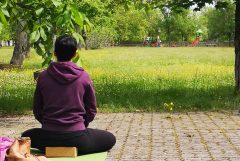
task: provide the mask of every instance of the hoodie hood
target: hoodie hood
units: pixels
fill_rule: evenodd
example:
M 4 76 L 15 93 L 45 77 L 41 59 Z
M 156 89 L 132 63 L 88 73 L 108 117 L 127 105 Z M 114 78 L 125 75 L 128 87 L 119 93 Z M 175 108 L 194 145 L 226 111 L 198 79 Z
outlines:
M 55 80 L 61 84 L 67 84 L 71 83 L 77 79 L 81 76 L 84 70 L 73 63 L 71 62 L 54 62 L 52 63 L 51 63 L 47 70 L 48 74 Z

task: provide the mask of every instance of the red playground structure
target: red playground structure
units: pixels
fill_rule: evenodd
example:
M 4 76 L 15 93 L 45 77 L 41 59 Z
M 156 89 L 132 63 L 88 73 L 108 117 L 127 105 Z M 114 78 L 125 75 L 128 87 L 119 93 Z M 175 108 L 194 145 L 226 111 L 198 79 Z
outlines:
M 196 31 L 196 38 L 192 43 L 192 47 L 194 47 L 198 45 L 201 40 L 201 38 L 203 33 L 204 32 L 200 29 Z
M 196 44 L 197 46 L 200 41 L 200 37 L 197 37 L 192 43 L 192 47 L 196 46 Z

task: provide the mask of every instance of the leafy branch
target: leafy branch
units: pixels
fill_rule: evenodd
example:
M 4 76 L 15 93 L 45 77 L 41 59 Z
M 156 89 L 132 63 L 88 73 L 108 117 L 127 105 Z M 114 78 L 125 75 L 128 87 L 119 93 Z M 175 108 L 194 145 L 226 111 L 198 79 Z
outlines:
M 72 35 L 79 42 L 83 42 L 83 39 L 80 33 L 83 30 L 89 31 L 92 27 L 92 25 L 86 16 L 82 13 L 80 11 L 78 4 L 79 1 L 75 0 L 38 0 L 34 1 L 26 0 L 5 0 L 2 2 L 0 2 L 0 30 L 6 24 L 11 21 L 15 22 L 16 20 L 23 25 L 23 29 L 28 34 L 30 38 L 30 42 L 31 46 L 35 49 L 37 54 L 41 56 L 44 60 L 41 66 L 44 66 L 50 63 L 53 55 L 53 47 L 54 39 L 57 35 L 68 34 Z

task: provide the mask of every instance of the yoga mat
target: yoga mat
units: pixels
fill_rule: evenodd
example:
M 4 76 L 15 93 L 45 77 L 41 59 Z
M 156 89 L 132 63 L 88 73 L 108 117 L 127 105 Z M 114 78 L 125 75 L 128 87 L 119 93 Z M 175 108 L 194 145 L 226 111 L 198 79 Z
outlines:
M 85 155 L 83 155 L 73 158 L 60 157 L 56 158 L 47 158 L 51 161 L 105 161 L 105 160 L 107 156 L 107 152 L 103 152 L 101 153 L 97 153 Z M 41 152 L 35 149 L 31 149 L 31 154 L 41 154 Z
M 48 158 L 49 160 L 54 161 L 105 161 L 105 160 L 107 156 L 107 152 L 103 152 L 101 153 L 97 153 L 85 155 L 79 156 L 75 158 Z

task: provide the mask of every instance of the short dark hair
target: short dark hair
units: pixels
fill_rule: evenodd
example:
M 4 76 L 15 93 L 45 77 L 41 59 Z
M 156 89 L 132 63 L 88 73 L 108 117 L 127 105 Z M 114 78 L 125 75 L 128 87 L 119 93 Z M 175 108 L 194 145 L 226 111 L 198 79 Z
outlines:
M 56 39 L 54 52 L 56 56 L 58 61 L 70 61 L 74 56 L 77 50 L 77 43 L 76 39 L 69 35 L 65 35 L 61 36 Z

